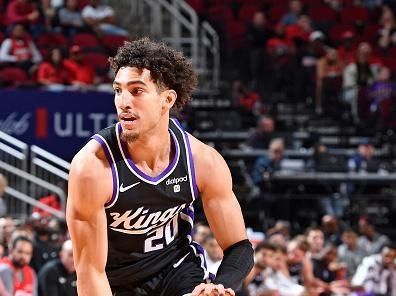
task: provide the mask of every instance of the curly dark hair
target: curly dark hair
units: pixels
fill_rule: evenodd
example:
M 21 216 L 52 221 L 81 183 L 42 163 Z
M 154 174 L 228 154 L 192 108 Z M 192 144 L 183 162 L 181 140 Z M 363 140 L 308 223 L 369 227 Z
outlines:
M 115 57 L 109 58 L 110 63 L 116 74 L 120 68 L 127 66 L 150 70 L 151 77 L 159 88 L 163 87 L 174 90 L 177 94 L 177 98 L 174 107 L 179 110 L 189 101 L 192 93 L 197 84 L 197 78 L 191 62 L 180 52 L 168 46 L 162 42 L 158 43 L 153 41 L 148 38 L 144 38 L 129 42 L 125 42 L 123 46 L 119 48 Z

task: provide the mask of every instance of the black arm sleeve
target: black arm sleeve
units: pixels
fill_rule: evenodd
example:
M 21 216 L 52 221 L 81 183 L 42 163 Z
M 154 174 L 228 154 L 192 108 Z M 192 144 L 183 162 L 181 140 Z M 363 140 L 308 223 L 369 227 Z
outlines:
M 222 284 L 226 288 L 231 288 L 235 290 L 240 286 L 243 280 L 251 270 L 254 264 L 253 257 L 254 252 L 250 241 L 246 239 L 238 242 L 228 248 L 224 252 L 224 256 L 221 264 L 218 270 L 216 278 L 214 281 L 215 284 Z

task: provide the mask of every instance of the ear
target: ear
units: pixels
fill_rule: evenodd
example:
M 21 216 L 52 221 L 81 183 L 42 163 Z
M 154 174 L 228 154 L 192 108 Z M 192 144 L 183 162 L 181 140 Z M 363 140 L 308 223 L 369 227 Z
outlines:
M 170 89 L 172 90 L 167 90 L 165 94 L 164 105 L 166 107 L 169 109 L 171 109 L 173 106 L 177 98 L 177 94 L 174 90 Z

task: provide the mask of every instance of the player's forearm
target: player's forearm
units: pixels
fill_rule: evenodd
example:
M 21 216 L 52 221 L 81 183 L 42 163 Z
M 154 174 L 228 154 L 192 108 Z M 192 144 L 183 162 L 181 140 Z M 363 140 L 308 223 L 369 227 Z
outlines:
M 77 272 L 77 290 L 79 296 L 112 296 L 112 294 L 108 280 L 106 275 L 104 272 L 102 273 L 90 271 L 84 271 L 82 272 Z

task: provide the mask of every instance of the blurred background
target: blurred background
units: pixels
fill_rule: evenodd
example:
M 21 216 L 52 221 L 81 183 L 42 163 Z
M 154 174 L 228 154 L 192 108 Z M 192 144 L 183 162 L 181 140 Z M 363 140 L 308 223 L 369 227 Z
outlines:
M 191 60 L 199 78 L 199 85 L 189 105 L 175 115 L 192 135 L 217 149 L 227 161 L 233 177 L 234 190 L 242 208 L 249 237 L 257 249 L 255 266 L 239 295 L 396 295 L 395 248 L 392 243 L 396 238 L 396 75 L 396 0 L 81 0 L 0 0 L 0 245 L 4 256 L 14 262 L 12 252 L 32 242 L 32 256 L 19 261 L 32 267 L 39 283 L 39 295 L 76 295 L 71 247 L 64 219 L 68 174 L 72 157 L 94 133 L 117 121 L 111 84 L 114 74 L 110 69 L 108 60 L 124 42 L 146 36 L 163 41 L 184 52 Z M 213 274 L 221 261 L 222 253 L 206 224 L 201 205 L 197 204 L 197 241 L 204 245 Z M 0 275 L 6 295 L 14 295 L 18 289 L 31 293 L 6 279 L 1 267 L 11 262 L 0 263 Z

